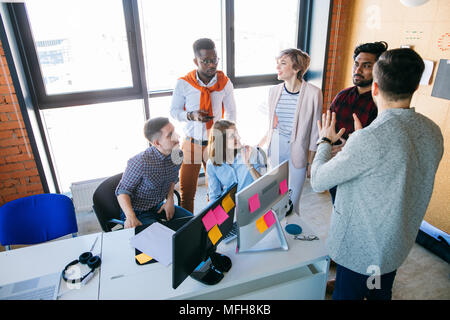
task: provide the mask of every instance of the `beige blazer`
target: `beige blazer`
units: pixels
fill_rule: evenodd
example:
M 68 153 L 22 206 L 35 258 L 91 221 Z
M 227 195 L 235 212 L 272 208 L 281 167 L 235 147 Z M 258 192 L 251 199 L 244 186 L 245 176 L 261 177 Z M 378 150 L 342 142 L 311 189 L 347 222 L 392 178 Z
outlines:
M 295 168 L 305 168 L 307 161 L 308 151 L 317 151 L 317 146 L 316 144 L 319 137 L 317 122 L 321 117 L 323 104 L 323 98 L 321 89 L 303 80 L 301 85 L 297 107 L 295 112 L 294 121 L 290 143 L 290 158 L 292 163 Z M 268 106 L 269 108 L 269 129 L 268 134 L 269 148 L 272 141 L 273 130 L 273 126 L 275 115 L 275 110 L 283 89 L 284 82 L 271 88 L 269 94 Z

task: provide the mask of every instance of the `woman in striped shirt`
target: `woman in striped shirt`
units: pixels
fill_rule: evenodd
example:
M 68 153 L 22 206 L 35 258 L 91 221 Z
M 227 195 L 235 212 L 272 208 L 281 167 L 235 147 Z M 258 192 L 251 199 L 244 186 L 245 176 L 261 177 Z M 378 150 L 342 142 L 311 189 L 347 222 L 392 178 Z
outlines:
M 294 211 L 299 214 L 299 202 L 305 178 L 310 176 L 310 165 L 317 149 L 316 143 L 319 137 L 316 122 L 321 118 L 323 99 L 321 90 L 315 86 L 305 81 L 303 77 L 310 65 L 310 58 L 308 54 L 298 49 L 286 49 L 281 52 L 277 59 L 278 79 L 284 82 L 271 88 L 269 95 L 269 128 L 266 134 L 258 146 L 262 147 L 268 142 L 268 151 L 269 163 L 272 168 L 286 160 L 289 160 L 289 188 L 292 192 L 291 197 L 294 207 Z

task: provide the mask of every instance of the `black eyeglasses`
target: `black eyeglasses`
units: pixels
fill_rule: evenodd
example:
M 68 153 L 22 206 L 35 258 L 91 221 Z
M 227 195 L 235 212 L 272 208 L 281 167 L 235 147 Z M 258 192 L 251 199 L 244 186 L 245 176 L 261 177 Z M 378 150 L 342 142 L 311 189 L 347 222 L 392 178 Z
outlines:
M 199 59 L 200 62 L 206 65 L 211 64 L 217 65 L 219 61 L 219 58 L 214 58 L 216 59 Z

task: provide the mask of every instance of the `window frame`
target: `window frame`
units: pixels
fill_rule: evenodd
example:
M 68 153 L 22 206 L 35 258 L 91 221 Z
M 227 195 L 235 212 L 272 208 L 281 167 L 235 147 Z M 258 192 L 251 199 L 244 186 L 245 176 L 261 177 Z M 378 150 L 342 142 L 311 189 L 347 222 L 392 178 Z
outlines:
M 25 3 L 13 2 L 4 4 L 8 14 L 14 36 L 13 40 L 17 46 L 21 61 L 21 68 L 28 86 L 25 90 L 32 102 L 31 107 L 37 120 L 37 126 L 30 131 L 38 130 L 40 135 L 51 173 L 51 178 L 46 176 L 40 169 L 40 174 L 44 187 L 53 182 L 54 187 L 59 194 L 59 179 L 57 178 L 54 161 L 45 130 L 40 114 L 40 110 L 66 107 L 87 105 L 135 99 L 142 99 L 146 119 L 150 119 L 150 110 L 151 98 L 155 97 L 172 96 L 173 88 L 165 90 L 153 91 L 148 90 L 142 37 L 141 32 L 140 14 L 138 0 L 122 0 L 128 45 L 133 86 L 129 88 L 120 88 L 51 95 L 46 95 L 44 81 L 42 75 L 29 20 L 26 12 Z M 222 38 L 225 44 L 223 49 L 224 67 L 235 88 L 245 88 L 270 85 L 279 83 L 275 74 L 242 76 L 235 78 L 234 63 L 234 0 L 222 0 L 222 23 L 224 23 L 222 31 Z M 299 0 L 297 39 L 297 47 L 308 52 L 310 44 L 312 11 L 314 0 Z M 34 156 L 40 161 L 40 157 L 38 153 Z M 32 140 L 32 148 L 36 147 Z M 308 72 L 304 77 L 308 79 Z
M 235 0 L 225 0 L 226 20 L 225 18 L 226 50 L 226 55 L 227 59 L 226 66 L 227 74 L 235 88 L 245 88 L 249 87 L 276 84 L 280 83 L 275 72 L 271 74 L 240 76 L 235 76 L 235 41 L 234 32 L 235 28 L 234 23 L 234 4 Z M 309 51 L 310 42 L 312 5 L 312 0 L 299 0 L 297 30 L 297 48 L 307 52 Z M 305 74 L 305 79 L 307 79 L 308 73 Z
M 142 77 L 142 72 L 146 72 L 140 67 L 144 64 L 140 60 L 142 55 L 139 51 L 141 45 L 140 40 L 139 23 L 138 17 L 136 14 L 137 0 L 122 0 L 128 47 L 132 80 L 132 87 L 122 88 L 117 88 L 56 94 L 48 95 L 45 90 L 45 86 L 30 24 L 27 14 L 25 3 L 12 3 L 8 4 L 8 9 L 14 26 L 14 30 L 22 57 L 26 61 L 28 78 L 38 109 L 43 109 L 85 105 L 124 100 L 137 99 L 142 99 L 146 90 L 145 85 L 145 75 Z

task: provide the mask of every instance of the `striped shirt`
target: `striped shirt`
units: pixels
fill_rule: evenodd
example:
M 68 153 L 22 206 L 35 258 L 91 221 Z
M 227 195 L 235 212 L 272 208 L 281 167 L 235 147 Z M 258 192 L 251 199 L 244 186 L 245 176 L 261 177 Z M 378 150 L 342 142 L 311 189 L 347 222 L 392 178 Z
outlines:
M 293 122 L 299 96 L 299 92 L 293 93 L 289 92 L 285 86 L 283 90 L 275 110 L 278 121 L 277 128 L 280 134 L 290 139 L 293 126 Z
M 176 161 L 172 161 L 172 155 L 164 155 L 158 151 L 156 147 L 152 146 L 128 160 L 126 169 L 116 189 L 116 196 L 120 194 L 129 194 L 133 210 L 146 211 L 161 203 L 166 197 L 172 183 L 177 183 L 181 163 L 177 165 Z M 182 152 L 180 149 L 180 159 L 182 159 Z

